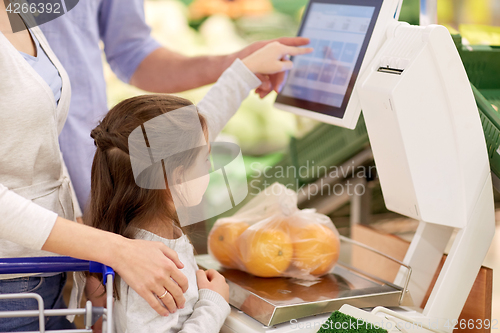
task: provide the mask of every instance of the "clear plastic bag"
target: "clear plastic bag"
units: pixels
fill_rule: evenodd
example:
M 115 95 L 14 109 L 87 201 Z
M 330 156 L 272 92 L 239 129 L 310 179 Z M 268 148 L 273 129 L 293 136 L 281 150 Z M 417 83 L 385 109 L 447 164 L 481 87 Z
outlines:
M 312 209 L 298 210 L 297 205 L 297 196 L 295 192 L 278 183 L 274 183 L 256 196 L 236 213 L 233 217 L 221 218 L 215 223 L 208 237 L 209 253 L 219 261 L 224 267 L 238 269 L 260 277 L 276 277 L 281 276 L 305 279 L 318 277 L 331 271 L 338 260 L 340 248 L 339 234 L 328 216 L 317 213 Z

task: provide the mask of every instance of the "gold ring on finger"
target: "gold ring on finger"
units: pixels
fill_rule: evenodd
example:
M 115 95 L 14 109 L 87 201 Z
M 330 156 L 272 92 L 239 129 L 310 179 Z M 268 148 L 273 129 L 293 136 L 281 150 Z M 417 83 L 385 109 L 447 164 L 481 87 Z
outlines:
M 168 292 L 166 289 L 165 291 L 162 295 L 157 298 L 162 299 L 168 294 Z

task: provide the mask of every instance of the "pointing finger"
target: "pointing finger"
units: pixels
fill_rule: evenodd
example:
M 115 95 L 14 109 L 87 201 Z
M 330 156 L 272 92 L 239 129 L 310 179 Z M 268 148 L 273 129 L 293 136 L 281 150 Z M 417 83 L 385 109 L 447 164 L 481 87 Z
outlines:
M 310 39 L 309 38 L 301 37 L 282 37 L 275 40 L 282 44 L 292 46 L 301 46 L 306 45 L 310 43 Z
M 285 46 L 283 49 L 283 55 L 290 55 L 292 56 L 306 54 L 310 53 L 314 51 L 314 49 L 310 47 L 303 47 L 301 48 L 297 47 Z

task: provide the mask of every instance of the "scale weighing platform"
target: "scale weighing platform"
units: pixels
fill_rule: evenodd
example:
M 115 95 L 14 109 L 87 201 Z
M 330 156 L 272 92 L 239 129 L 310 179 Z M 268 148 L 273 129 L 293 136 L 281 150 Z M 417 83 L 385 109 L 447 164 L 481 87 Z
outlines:
M 214 269 L 220 272 L 225 278 L 230 287 L 230 304 L 234 307 L 266 326 L 270 326 L 302 318 L 325 313 L 330 313 L 341 308 L 345 303 L 361 308 L 381 306 L 392 307 L 404 305 L 413 305 L 409 293 L 403 293 L 405 286 L 401 287 L 366 273 L 359 269 L 339 261 L 331 273 L 327 274 L 316 280 L 303 280 L 288 278 L 260 278 L 239 270 L 223 268 L 210 254 L 196 256 L 197 264 L 204 269 Z M 341 236 L 341 242 L 346 243 L 354 243 L 398 263 L 403 266 L 404 264 L 368 247 Z M 347 244 L 343 244 L 341 257 L 348 257 Z

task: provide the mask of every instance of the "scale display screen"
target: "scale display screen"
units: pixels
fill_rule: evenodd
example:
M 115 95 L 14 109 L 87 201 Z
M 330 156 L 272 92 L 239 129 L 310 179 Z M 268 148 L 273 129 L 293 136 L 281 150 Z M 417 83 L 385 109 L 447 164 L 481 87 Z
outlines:
M 285 85 L 275 102 L 340 118 L 344 116 L 347 104 L 352 93 L 354 85 L 381 7 L 382 0 L 351 0 L 343 1 L 311 1 L 304 15 L 304 19 L 298 35 L 309 38 L 310 46 L 314 48 L 314 53 L 297 56 L 292 59 L 295 67 L 289 72 Z

